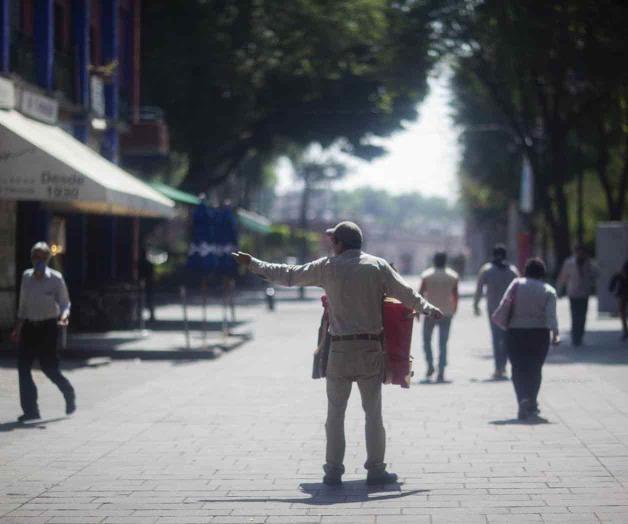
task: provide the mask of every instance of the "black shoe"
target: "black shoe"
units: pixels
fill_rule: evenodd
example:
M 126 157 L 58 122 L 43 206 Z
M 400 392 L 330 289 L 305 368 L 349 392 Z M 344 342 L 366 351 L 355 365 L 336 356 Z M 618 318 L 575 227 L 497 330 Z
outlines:
M 74 394 L 67 397 L 66 398 L 66 414 L 69 415 L 75 412 L 76 408 L 75 396 Z
M 30 414 L 26 414 L 26 413 L 21 415 L 17 418 L 17 422 L 25 422 L 33 420 L 36 420 L 41 418 L 39 413 L 38 412 Z
M 520 420 L 526 420 L 530 415 L 530 401 L 526 399 L 524 399 L 519 403 L 518 418 Z
M 508 378 L 506 375 L 505 370 L 504 370 L 499 369 L 495 370 L 492 376 L 492 379 L 496 381 L 504 380 L 508 380 Z
M 398 481 L 398 475 L 394 473 L 384 471 L 373 474 L 368 473 L 366 481 L 367 485 L 381 485 L 395 483 Z
M 429 365 L 426 374 L 426 378 L 428 378 L 428 379 L 434 374 L 435 370 L 433 366 L 434 365 Z
M 436 381 L 440 383 L 441 383 L 445 382 L 444 371 L 445 370 L 440 370 L 437 376 L 437 377 Z
M 326 474 L 323 478 L 323 483 L 328 486 L 339 486 L 342 484 L 342 480 L 340 476 L 334 475 L 330 475 Z

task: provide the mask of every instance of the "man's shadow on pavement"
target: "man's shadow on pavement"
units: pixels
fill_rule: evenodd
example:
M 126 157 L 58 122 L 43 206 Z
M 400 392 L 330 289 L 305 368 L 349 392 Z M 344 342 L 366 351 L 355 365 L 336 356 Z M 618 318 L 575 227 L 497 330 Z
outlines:
M 549 420 L 539 416 L 531 417 L 527 419 L 521 420 L 517 418 L 502 420 L 498 420 L 490 421 L 489 424 L 494 425 L 500 426 L 507 425 L 525 425 L 529 426 L 533 425 L 552 424 Z
M 445 379 L 441 381 L 436 380 L 432 380 L 424 378 L 418 381 L 413 382 L 413 384 L 422 385 L 436 385 L 434 386 L 451 384 L 454 382 L 453 381 L 449 379 Z
M 31 422 L 24 423 L 15 421 L 11 422 L 0 423 L 0 432 L 6 432 L 23 429 L 36 429 L 45 430 L 47 426 L 45 425 L 47 424 L 65 420 L 69 417 L 57 417 L 59 418 L 47 419 L 43 419 Z
M 363 480 L 344 481 L 341 486 L 327 486 L 322 483 L 301 483 L 299 487 L 301 492 L 310 495 L 310 498 L 262 498 L 256 497 L 227 499 L 230 501 L 243 503 L 250 502 L 275 502 L 291 504 L 303 504 L 317 506 L 330 505 L 342 503 L 357 503 L 387 500 L 403 498 L 414 495 L 429 492 L 430 490 L 421 489 L 402 492 L 400 487 L 404 484 L 399 482 L 380 486 L 367 486 Z M 208 503 L 215 502 L 225 502 L 225 499 L 202 499 L 198 501 Z M 368 496 L 376 493 L 386 493 L 380 496 Z

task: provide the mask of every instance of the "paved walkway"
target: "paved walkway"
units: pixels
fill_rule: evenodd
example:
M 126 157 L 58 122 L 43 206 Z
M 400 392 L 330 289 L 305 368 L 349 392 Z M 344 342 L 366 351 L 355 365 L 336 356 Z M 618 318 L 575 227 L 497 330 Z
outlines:
M 317 302 L 280 303 L 274 315 L 255 305 L 241 312 L 256 332 L 254 340 L 214 361 L 155 361 L 94 359 L 67 363 L 68 375 L 78 390 L 79 411 L 69 419 L 63 416 L 61 396 L 37 372 L 43 421 L 21 427 L 11 422 L 18 413 L 16 374 L 10 362 L 0 360 L 0 523 L 282 523 L 520 523 L 628 523 L 628 347 L 619 344 L 616 320 L 592 320 L 594 346 L 577 350 L 565 346 L 555 352 L 546 368 L 541 401 L 545 424 L 517 424 L 511 383 L 485 381 L 491 370 L 486 319 L 474 319 L 467 299 L 453 327 L 448 385 L 417 384 L 409 390 L 386 386 L 385 401 L 389 467 L 400 475 L 402 484 L 385 490 L 367 490 L 364 484 L 363 419 L 356 390 L 351 400 L 347 420 L 347 474 L 342 489 L 325 488 L 320 482 L 324 442 L 324 382 L 308 378 L 319 310 Z M 418 336 L 414 339 L 418 375 L 423 372 Z M 561 318 L 567 312 L 561 303 Z

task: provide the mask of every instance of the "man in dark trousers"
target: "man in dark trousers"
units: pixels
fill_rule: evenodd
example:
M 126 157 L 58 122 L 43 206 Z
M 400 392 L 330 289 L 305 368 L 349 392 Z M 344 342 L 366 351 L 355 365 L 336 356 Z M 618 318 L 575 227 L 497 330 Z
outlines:
M 51 256 L 50 247 L 44 242 L 37 242 L 30 251 L 33 267 L 23 273 L 20 291 L 17 322 L 11 338 L 19 343 L 18 361 L 20 400 L 23 413 L 18 419 L 19 423 L 40 418 L 37 400 L 37 389 L 32 377 L 31 371 L 34 360 L 39 359 L 41 370 L 60 390 L 65 398 L 66 414 L 72 414 L 76 409 L 74 388 L 60 371 L 57 353 L 58 326 L 67 326 L 70 312 L 70 303 L 67 288 L 62 275 L 48 266 Z
M 493 250 L 493 259 L 482 267 L 478 276 L 476 289 L 474 297 L 474 309 L 477 316 L 481 314 L 479 303 L 486 289 L 487 310 L 492 339 L 495 368 L 492 378 L 496 380 L 506 379 L 506 367 L 508 359 L 506 344 L 506 331 L 495 324 L 491 319 L 492 314 L 497 308 L 506 290 L 512 281 L 520 275 L 517 268 L 507 262 L 507 250 L 503 244 L 496 244 Z
M 316 286 L 324 288 L 328 298 L 331 347 L 327 366 L 326 385 L 328 404 L 326 431 L 327 440 L 323 482 L 328 485 L 339 485 L 345 469 L 343 462 L 345 450 L 344 417 L 353 382 L 358 384 L 365 413 L 367 459 L 365 465 L 369 486 L 397 482 L 397 475 L 386 471 L 385 456 L 385 432 L 382 417 L 382 403 L 381 390 L 384 371 L 384 355 L 382 349 L 382 307 L 384 296 L 398 298 L 404 305 L 437 319 L 443 318 L 441 311 L 427 302 L 423 297 L 412 289 L 386 261 L 361 251 L 363 237 L 360 228 L 353 222 L 342 222 L 327 231 L 333 247 L 334 256 L 322 258 L 304 265 L 288 265 L 267 263 L 240 252 L 234 254 L 239 263 L 245 266 L 252 272 L 270 281 L 287 286 Z

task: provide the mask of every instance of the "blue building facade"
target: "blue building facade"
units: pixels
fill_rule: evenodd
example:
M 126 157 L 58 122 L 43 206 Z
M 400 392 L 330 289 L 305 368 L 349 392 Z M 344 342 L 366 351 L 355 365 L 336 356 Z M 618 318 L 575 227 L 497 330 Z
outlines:
M 140 0 L 0 0 L 0 110 L 6 102 L 15 110 L 40 122 L 59 127 L 115 164 L 120 164 L 122 138 L 132 149 L 134 132 L 144 124 L 140 118 Z M 0 203 L 0 219 L 15 214 L 15 283 L 16 288 L 22 270 L 29 266 L 29 249 L 33 242 L 44 239 L 57 247 L 55 263 L 66 275 L 75 303 L 80 302 L 79 296 L 97 289 L 106 294 L 113 288 L 123 288 L 137 281 L 141 222 L 132 212 L 111 214 L 77 212 L 70 209 L 60 210 L 43 202 L 35 200 Z M 168 148 L 166 143 L 148 144 L 162 153 Z M 14 98 L 8 102 L 2 97 L 5 92 Z M 2 324 L 2 304 L 0 304 L 0 324 Z M 7 286 L 9 282 L 0 282 L 0 287 Z

